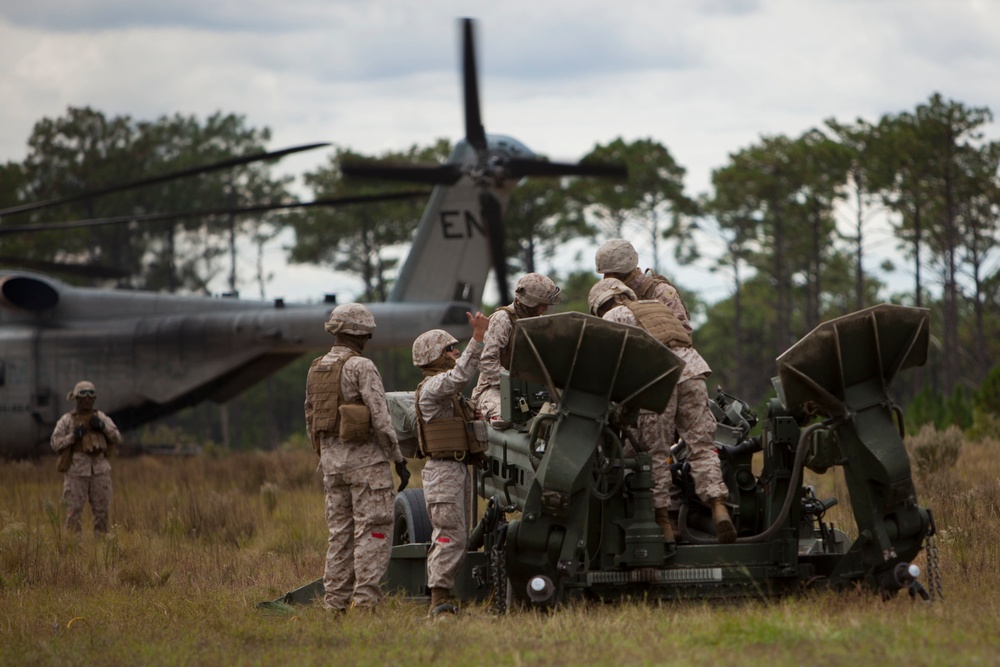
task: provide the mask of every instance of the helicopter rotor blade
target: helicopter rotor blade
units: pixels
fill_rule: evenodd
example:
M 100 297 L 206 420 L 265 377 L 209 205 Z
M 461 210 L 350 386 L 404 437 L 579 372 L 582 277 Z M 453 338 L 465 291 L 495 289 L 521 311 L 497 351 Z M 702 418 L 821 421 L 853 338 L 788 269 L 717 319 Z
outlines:
M 375 163 L 346 162 L 341 165 L 341 171 L 344 176 L 352 178 L 368 178 L 421 183 L 433 185 L 453 185 L 462 177 L 462 172 L 456 165 L 381 164 Z
M 156 184 L 209 172 L 221 170 L 253 162 L 276 159 L 295 153 L 326 146 L 330 143 L 313 143 L 270 152 L 258 153 L 228 159 L 214 163 L 171 172 L 161 175 L 104 188 L 96 189 L 65 197 L 0 209 L 0 217 L 54 206 L 135 188 Z
M 615 178 L 622 179 L 627 178 L 627 168 L 623 165 L 600 163 L 563 163 L 517 158 L 510 158 L 504 165 L 507 172 L 511 177 L 518 178 L 529 176 L 570 176 Z
M 120 269 L 93 264 L 70 264 L 43 260 L 27 259 L 22 257 L 0 256 L 0 265 L 39 271 L 46 273 L 59 273 L 76 277 L 99 279 L 119 279 L 127 277 L 129 273 Z
M 153 213 L 28 225 L 0 226 L 0 236 L 46 231 L 85 228 L 136 222 L 150 222 L 221 215 L 258 213 L 275 210 L 348 205 L 362 203 L 370 203 L 428 197 L 431 193 L 424 191 L 402 191 L 402 192 L 317 199 L 309 202 L 272 203 L 243 207 L 207 209 L 179 212 Z
M 505 234 L 500 203 L 491 193 L 484 191 L 479 194 L 480 212 L 487 229 L 492 262 L 497 282 L 500 304 L 505 305 L 510 302 L 509 289 L 507 279 L 507 268 L 505 246 Z
M 482 123 L 475 52 L 473 20 L 467 18 L 462 20 L 463 28 L 463 84 L 465 127 L 465 137 L 467 142 L 476 149 L 481 161 L 485 161 L 487 149 L 487 141 L 484 127 Z

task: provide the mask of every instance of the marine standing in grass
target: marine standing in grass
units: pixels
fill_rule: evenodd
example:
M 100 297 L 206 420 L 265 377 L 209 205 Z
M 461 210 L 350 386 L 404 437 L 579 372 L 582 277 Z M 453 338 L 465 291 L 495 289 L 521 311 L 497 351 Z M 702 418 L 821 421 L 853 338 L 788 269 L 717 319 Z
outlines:
M 418 337 L 413 344 L 413 364 L 422 369 L 424 378 L 415 392 L 418 443 L 421 453 L 428 458 L 422 473 L 423 487 L 432 529 L 432 542 L 427 557 L 427 578 L 431 593 L 430 615 L 459 612 L 450 595 L 466 554 L 468 539 L 468 520 L 466 503 L 471 491 L 468 464 L 482 462 L 486 448 L 485 422 L 480 421 L 474 407 L 460 393 L 473 376 L 478 366 L 489 319 L 478 311 L 475 316 L 467 315 L 473 327 L 473 335 L 463 354 L 457 348 L 458 340 L 443 330 L 431 330 Z
M 529 273 L 519 279 L 515 287 L 515 297 L 511 304 L 499 308 L 489 317 L 489 327 L 484 338 L 484 348 L 480 362 L 480 377 L 470 397 L 485 419 L 498 420 L 501 413 L 500 388 L 500 370 L 509 369 L 516 323 L 519 319 L 543 315 L 550 306 L 560 303 L 560 290 L 550 278 L 537 273 Z
M 664 304 L 674 316 L 675 322 L 670 331 L 670 348 L 685 364 L 676 388 L 662 415 L 662 426 L 666 444 L 673 442 L 675 430 L 685 441 L 696 494 L 711 510 L 719 542 L 727 543 L 736 542 L 736 530 L 726 505 L 729 495 L 715 448 L 716 422 L 708 405 L 708 388 L 705 381 L 713 370 L 695 348 L 691 338 L 692 330 L 686 307 L 677 289 L 664 277 L 651 272 L 647 275 L 639 270 L 639 256 L 632 244 L 624 239 L 611 239 L 598 248 L 595 260 L 597 271 L 606 278 L 592 287 L 590 303 L 591 312 L 599 314 L 594 305 L 595 291 L 605 291 L 616 282 L 626 288 L 629 293 L 616 295 L 597 307 L 605 308 L 613 302 L 614 310 L 605 315 L 605 319 L 646 328 L 639 311 L 650 307 L 638 305 L 652 302 Z M 677 501 L 671 498 L 669 512 L 671 522 L 676 521 Z M 661 472 L 661 478 L 668 486 L 672 483 L 669 474 Z M 659 504 L 657 523 L 661 523 L 663 510 Z M 654 502 L 657 497 L 656 488 L 662 488 L 662 482 L 654 488 Z M 658 465 L 654 465 L 654 482 Z M 662 490 L 658 502 L 662 505 Z
M 363 304 L 350 303 L 336 306 L 324 328 L 335 337 L 335 344 L 327 354 L 314 360 L 309 371 L 306 386 L 305 413 L 308 436 L 320 459 L 326 497 L 326 515 L 329 533 L 324 579 L 324 607 L 342 613 L 350 607 L 373 608 L 384 596 L 378 584 L 387 570 L 390 556 L 394 498 L 390 462 L 394 462 L 402 490 L 408 483 L 409 475 L 390 420 L 382 381 L 374 362 L 360 355 L 375 329 L 374 317 Z
M 81 517 L 84 505 L 89 500 L 93 517 L 93 527 L 95 534 L 105 534 L 109 525 L 109 510 L 112 498 L 111 468 L 107 455 L 112 447 L 121 444 L 121 435 L 113 421 L 102 411 L 94 409 L 96 387 L 90 381 L 79 381 L 67 396 L 67 400 L 76 399 L 76 409 L 63 415 L 57 423 L 50 440 L 52 448 L 60 454 L 58 470 L 64 474 L 63 502 L 67 511 L 66 528 L 78 534 L 81 530 Z

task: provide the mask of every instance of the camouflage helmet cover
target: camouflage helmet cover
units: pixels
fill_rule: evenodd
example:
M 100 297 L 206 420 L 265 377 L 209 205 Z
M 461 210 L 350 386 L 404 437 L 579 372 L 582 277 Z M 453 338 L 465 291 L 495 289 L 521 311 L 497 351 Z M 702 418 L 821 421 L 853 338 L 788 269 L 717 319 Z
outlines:
M 358 335 L 372 335 L 376 327 L 373 315 L 367 307 L 358 303 L 339 304 L 332 312 L 325 326 L 326 331 L 333 335 L 340 333 Z
M 614 273 L 619 274 L 627 274 L 633 271 L 638 265 L 638 255 L 632 244 L 624 239 L 617 238 L 605 242 L 597 251 L 595 256 L 596 272 L 602 274 Z
M 588 306 L 591 314 L 596 315 L 600 307 L 609 300 L 618 295 L 624 295 L 633 300 L 637 299 L 635 292 L 621 281 L 614 278 L 607 278 L 599 281 L 591 288 L 588 298 Z
M 560 303 L 560 290 L 550 278 L 537 273 L 528 273 L 519 279 L 515 288 L 515 299 L 527 307 L 535 307 L 541 305 L 554 305 Z
M 88 381 L 79 381 L 67 395 L 67 400 L 72 400 L 79 397 L 81 391 L 86 390 L 92 391 L 96 396 L 96 388 L 94 384 Z
M 439 329 L 435 329 L 422 334 L 414 341 L 412 349 L 413 364 L 418 367 L 422 367 L 434 362 L 443 354 L 446 347 L 458 343 L 457 339 L 446 331 Z

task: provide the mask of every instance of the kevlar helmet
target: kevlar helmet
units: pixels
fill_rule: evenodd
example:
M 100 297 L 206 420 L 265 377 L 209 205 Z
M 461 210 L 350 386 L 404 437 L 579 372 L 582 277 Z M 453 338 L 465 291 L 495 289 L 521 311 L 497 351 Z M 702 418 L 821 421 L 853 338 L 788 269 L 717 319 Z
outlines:
M 67 400 L 71 400 L 85 396 L 96 397 L 96 389 L 94 384 L 88 381 L 81 381 L 76 383 L 72 391 L 67 394 Z M 90 392 L 85 394 L 84 392 Z
M 633 300 L 637 299 L 635 292 L 618 279 L 612 278 L 607 278 L 599 281 L 591 288 L 588 298 L 588 306 L 591 314 L 596 315 L 601 306 L 617 295 L 624 295 Z
M 414 341 L 412 350 L 413 364 L 419 368 L 435 362 L 444 352 L 445 348 L 458 343 L 457 339 L 446 331 L 440 329 L 436 329 L 423 333 Z
M 332 312 L 329 319 L 325 326 L 326 331 L 333 335 L 340 333 L 358 335 L 372 335 L 376 327 L 373 315 L 367 307 L 358 303 L 339 304 Z
M 560 303 L 560 290 L 550 278 L 537 273 L 528 273 L 519 279 L 515 288 L 515 299 L 526 307 L 535 307 L 541 305 L 554 305 Z
M 602 274 L 614 273 L 619 274 L 630 274 L 638 265 L 638 254 L 630 242 L 624 239 L 611 239 L 600 246 L 595 256 L 596 272 Z

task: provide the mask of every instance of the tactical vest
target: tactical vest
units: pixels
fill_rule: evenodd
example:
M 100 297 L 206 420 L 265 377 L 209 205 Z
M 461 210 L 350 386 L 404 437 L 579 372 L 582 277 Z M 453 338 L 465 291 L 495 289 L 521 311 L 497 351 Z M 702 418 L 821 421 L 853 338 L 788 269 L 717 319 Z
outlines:
M 631 311 L 638 321 L 640 326 L 660 342 L 672 349 L 692 346 L 692 340 L 690 334 L 669 307 L 657 300 L 643 300 L 625 304 Z
M 467 455 L 485 452 L 487 448 L 486 443 L 485 423 L 475 418 L 475 411 L 463 395 L 456 394 L 451 397 L 453 404 L 454 416 L 433 419 L 425 423 L 419 407 L 420 392 L 426 379 L 420 383 L 415 391 L 414 406 L 417 418 L 416 428 L 419 454 L 434 459 L 447 459 L 459 461 L 468 461 Z M 477 425 L 482 427 L 477 433 Z
M 81 451 L 92 456 L 96 456 L 101 453 L 107 452 L 109 448 L 109 444 L 105 435 L 102 431 L 90 428 L 89 424 L 92 417 L 96 415 L 96 412 L 89 412 L 85 413 L 75 413 L 73 417 L 75 429 L 82 426 L 88 430 L 79 443 L 77 451 Z
M 638 300 L 651 300 L 656 298 L 655 291 L 659 285 L 664 284 L 669 287 L 668 293 L 673 298 L 677 298 L 681 304 L 685 314 L 689 319 L 689 312 L 677 289 L 667 278 L 652 271 L 652 269 L 647 269 L 643 275 L 641 283 L 638 287 L 633 289 L 636 294 Z
M 307 377 L 307 389 L 312 399 L 312 412 L 307 417 L 309 430 L 313 438 L 313 447 L 318 455 L 320 451 L 320 438 L 322 434 L 337 434 L 339 426 L 339 407 L 342 401 L 341 388 L 341 377 L 344 364 L 357 354 L 351 351 L 342 359 L 333 363 L 324 363 L 324 357 L 319 357 L 312 362 Z
M 518 317 L 514 309 L 509 306 L 497 307 L 497 311 L 503 311 L 508 314 L 512 325 L 511 334 L 508 340 L 500 351 L 499 358 L 502 368 L 509 370 L 511 360 L 514 337 L 514 333 Z

